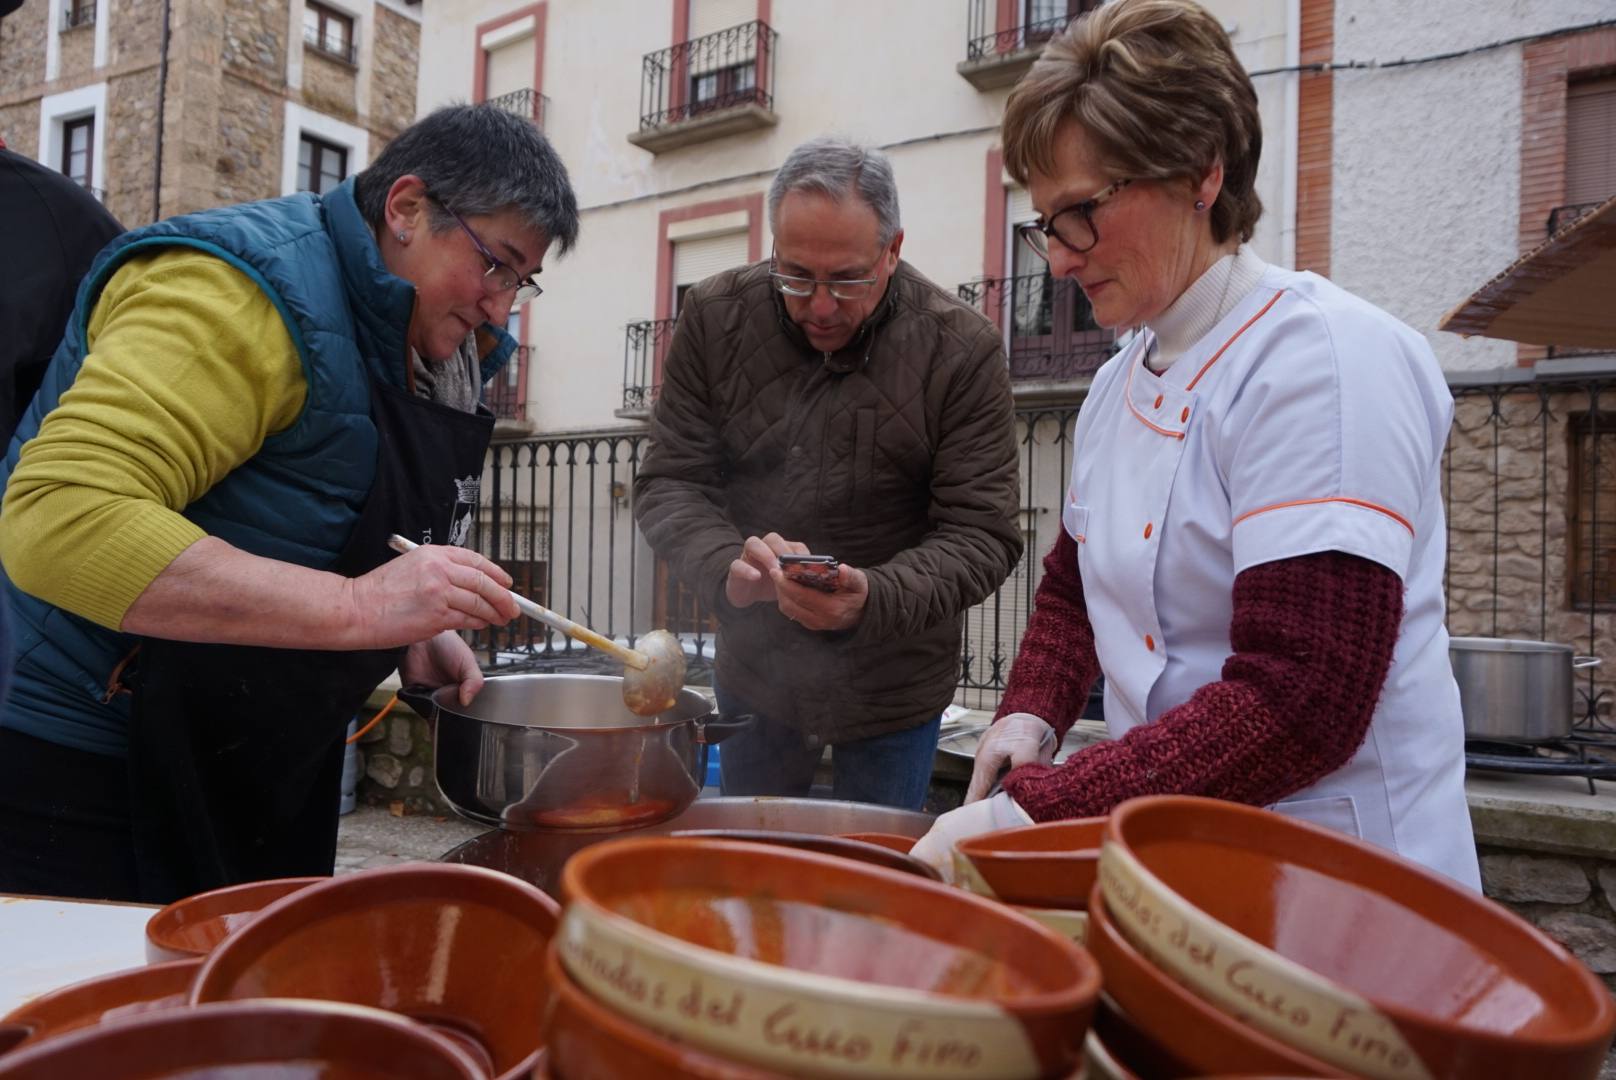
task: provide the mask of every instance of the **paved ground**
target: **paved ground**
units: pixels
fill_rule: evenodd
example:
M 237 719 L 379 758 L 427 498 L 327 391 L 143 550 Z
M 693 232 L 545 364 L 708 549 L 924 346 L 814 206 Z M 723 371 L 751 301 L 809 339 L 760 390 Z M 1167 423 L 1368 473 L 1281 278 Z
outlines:
M 457 817 L 442 818 L 425 815 L 394 816 L 384 807 L 362 805 L 340 819 L 336 868 L 338 874 L 379 866 L 418 860 L 434 860 L 458 844 L 483 832 L 486 827 Z

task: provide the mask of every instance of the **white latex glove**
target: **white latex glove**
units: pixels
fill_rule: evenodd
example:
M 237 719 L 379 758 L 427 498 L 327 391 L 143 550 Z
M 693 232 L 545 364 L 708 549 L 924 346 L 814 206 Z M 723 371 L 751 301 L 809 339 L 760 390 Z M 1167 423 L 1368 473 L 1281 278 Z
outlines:
M 910 854 L 938 870 L 946 882 L 954 883 L 953 855 L 957 843 L 972 836 L 1032 824 L 1032 819 L 1006 792 L 1000 792 L 990 798 L 958 808 L 942 815 L 934 823 L 930 831 L 915 844 Z
M 1039 717 L 1026 713 L 1013 713 L 1002 717 L 991 725 L 981 738 L 975 757 L 972 776 L 964 801 L 968 805 L 986 796 L 1002 770 L 1032 763 L 1051 764 L 1057 745 L 1055 730 Z

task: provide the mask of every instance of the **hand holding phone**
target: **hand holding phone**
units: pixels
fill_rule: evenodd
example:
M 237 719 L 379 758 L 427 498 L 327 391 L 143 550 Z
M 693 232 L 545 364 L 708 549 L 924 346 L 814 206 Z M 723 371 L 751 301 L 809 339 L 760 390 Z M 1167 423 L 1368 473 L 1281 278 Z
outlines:
M 782 572 L 794 583 L 829 593 L 837 592 L 838 587 L 840 564 L 836 558 L 826 555 L 800 554 L 782 554 L 777 557 Z

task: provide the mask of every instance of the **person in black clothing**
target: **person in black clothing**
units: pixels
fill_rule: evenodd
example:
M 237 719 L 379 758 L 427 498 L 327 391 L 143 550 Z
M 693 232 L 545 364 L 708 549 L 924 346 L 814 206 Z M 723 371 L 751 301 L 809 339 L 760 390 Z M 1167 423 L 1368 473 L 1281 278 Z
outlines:
M 8 149 L 0 139 L 0 237 L 0 320 L 0 453 L 10 441 L 20 417 L 34 396 L 46 367 L 62 337 L 80 281 L 100 248 L 125 230 L 89 191 L 62 174 Z

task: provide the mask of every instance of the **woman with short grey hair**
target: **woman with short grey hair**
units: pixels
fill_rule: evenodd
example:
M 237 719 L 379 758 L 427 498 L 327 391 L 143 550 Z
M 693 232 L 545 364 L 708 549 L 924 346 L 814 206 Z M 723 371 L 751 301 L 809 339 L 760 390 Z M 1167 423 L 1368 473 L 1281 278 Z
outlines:
M 22 642 L 13 696 L 0 723 L 0 891 L 158 902 L 239 881 L 332 873 L 344 728 L 377 684 L 396 668 L 406 683 L 456 686 L 463 704 L 482 686 L 476 659 L 457 633 L 515 617 L 505 572 L 459 544 L 469 531 L 493 419 L 477 398 L 516 349 L 503 327 L 513 307 L 536 297 L 544 255 L 576 243 L 579 211 L 565 169 L 536 125 L 488 105 L 441 108 L 400 134 L 364 172 L 322 195 L 304 194 L 187 215 L 127 233 L 98 256 L 61 344 L 7 454 L 1 559 Z M 386 542 L 397 531 L 422 546 L 395 559 Z

